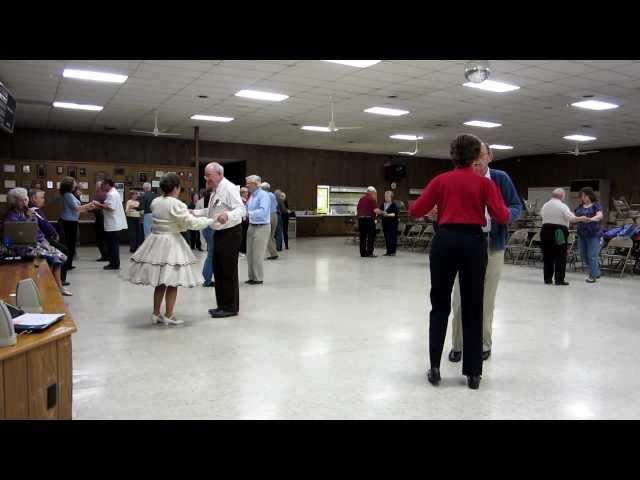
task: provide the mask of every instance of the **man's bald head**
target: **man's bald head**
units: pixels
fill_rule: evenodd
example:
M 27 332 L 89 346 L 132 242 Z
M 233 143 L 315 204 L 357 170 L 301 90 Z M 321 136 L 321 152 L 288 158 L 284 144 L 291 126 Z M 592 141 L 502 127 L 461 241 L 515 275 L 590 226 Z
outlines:
M 564 189 L 560 188 L 557 188 L 553 190 L 552 194 L 552 198 L 556 198 L 562 201 L 565 199 L 565 193 Z

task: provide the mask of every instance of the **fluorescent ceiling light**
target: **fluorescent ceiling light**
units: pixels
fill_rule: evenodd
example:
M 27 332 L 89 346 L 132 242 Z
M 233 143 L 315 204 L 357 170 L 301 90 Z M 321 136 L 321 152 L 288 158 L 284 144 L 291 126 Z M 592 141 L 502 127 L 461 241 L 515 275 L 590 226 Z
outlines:
M 479 127 L 488 128 L 493 128 L 502 126 L 502 124 L 498 123 L 484 121 L 474 120 L 473 121 L 469 121 L 464 123 L 464 125 Z
M 301 129 L 304 130 L 310 131 L 325 132 L 330 132 L 330 130 L 328 127 L 316 126 L 302 126 Z
M 376 64 L 381 62 L 381 60 L 323 60 L 326 62 L 336 63 L 360 68 L 365 68 Z
M 64 69 L 63 73 L 63 77 L 83 80 L 87 80 L 111 83 L 124 83 L 128 78 L 128 76 L 124 75 L 90 71 L 71 69 Z
M 372 108 L 365 109 L 364 112 L 369 113 L 382 115 L 395 116 L 399 116 L 404 115 L 410 113 L 409 111 L 405 110 L 391 108 L 383 107 L 370 107 Z
M 480 83 L 467 82 L 463 84 L 463 86 L 494 92 L 498 93 L 502 93 L 512 91 L 521 88 L 518 86 L 491 80 L 486 80 Z
M 596 137 L 589 136 L 577 134 L 573 135 L 565 136 L 563 138 L 567 140 L 579 142 L 583 142 L 596 140 Z
M 611 103 L 594 100 L 585 100 L 587 101 L 582 101 L 570 104 L 575 107 L 593 110 L 603 110 L 614 109 L 619 107 L 619 105 Z
M 262 100 L 273 101 L 282 101 L 290 97 L 287 95 L 269 92 L 258 91 L 250 90 L 241 90 L 236 93 L 235 96 L 246 98 Z
M 190 117 L 193 120 L 199 120 L 215 122 L 229 122 L 235 119 L 231 117 L 225 117 L 217 116 L 205 115 L 197 114 Z
M 492 144 L 491 146 L 490 144 L 490 149 L 501 150 L 510 150 L 514 148 L 513 146 L 508 145 Z
M 91 105 L 87 105 L 65 102 L 59 102 L 57 101 L 53 103 L 53 107 L 60 108 L 73 109 L 78 110 L 99 111 L 104 110 L 102 106 Z
M 394 134 L 396 135 L 392 135 L 389 137 L 393 139 L 404 140 L 408 140 L 412 141 L 421 140 L 425 137 L 420 136 L 404 134 Z

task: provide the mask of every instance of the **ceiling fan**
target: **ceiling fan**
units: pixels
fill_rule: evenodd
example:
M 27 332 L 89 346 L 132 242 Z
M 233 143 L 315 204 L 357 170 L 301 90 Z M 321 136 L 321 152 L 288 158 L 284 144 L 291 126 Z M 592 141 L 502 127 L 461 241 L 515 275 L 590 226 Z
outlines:
M 154 137 L 163 136 L 179 136 L 182 134 L 176 133 L 171 133 L 167 132 L 164 130 L 159 130 L 158 127 L 158 112 L 156 109 L 155 114 L 155 124 L 154 129 L 155 130 L 151 131 L 131 130 L 131 132 L 140 133 L 149 135 L 153 135 Z
M 572 150 L 556 153 L 559 154 L 564 155 L 581 156 L 599 152 L 599 150 L 580 151 L 579 146 L 580 148 L 580 144 L 576 144 L 575 148 Z
M 329 123 L 327 127 L 309 126 L 308 128 L 302 127 L 303 129 L 310 130 L 323 131 L 333 133 L 343 130 L 351 130 L 363 128 L 358 126 L 351 126 L 347 127 L 343 126 L 336 126 L 334 118 L 334 103 L 332 97 L 330 97 L 330 104 L 331 118 Z
M 417 154 L 419 150 L 418 147 L 418 141 L 416 138 L 415 144 L 415 148 L 413 152 L 401 151 L 403 152 L 397 152 L 400 154 L 413 156 Z

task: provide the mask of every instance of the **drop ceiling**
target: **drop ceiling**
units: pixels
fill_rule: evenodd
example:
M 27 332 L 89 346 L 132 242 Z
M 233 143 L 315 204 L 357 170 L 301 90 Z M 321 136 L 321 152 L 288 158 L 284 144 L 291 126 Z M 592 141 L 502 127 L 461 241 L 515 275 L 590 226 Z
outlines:
M 562 136 L 579 133 L 597 137 L 588 147 L 601 149 L 637 145 L 640 137 L 640 62 L 630 60 L 490 60 L 492 79 L 521 86 L 517 91 L 499 94 L 463 87 L 465 60 L 387 60 L 363 69 L 316 60 L 23 60 L 0 60 L 0 79 L 17 97 L 16 127 L 42 128 L 124 134 L 130 134 L 131 129 L 152 130 L 154 111 L 159 109 L 159 127 L 192 139 L 194 126 L 200 125 L 200 138 L 204 140 L 391 154 L 414 149 L 412 143 L 388 138 L 393 134 L 416 134 L 422 136 L 419 156 L 448 158 L 448 143 L 459 132 L 475 133 L 490 143 L 514 145 L 514 151 L 495 151 L 496 159 L 525 155 L 557 152 L 573 147 Z M 62 78 L 64 67 L 126 74 L 130 78 L 121 85 Z M 336 124 L 347 126 L 362 126 L 359 130 L 340 131 L 332 134 L 302 131 L 300 125 L 328 125 L 330 95 L 334 98 Z M 290 98 L 278 103 L 252 100 L 233 96 L 242 88 L 288 94 Z M 588 96 L 621 105 L 616 110 L 590 111 L 567 106 Z M 101 112 L 71 111 L 51 107 L 53 100 L 105 106 Z M 363 113 L 364 109 L 375 106 L 410 110 L 408 115 L 393 117 Z M 190 120 L 194 113 L 233 117 L 234 121 L 222 124 Z M 501 127 L 490 129 L 461 125 L 470 119 L 501 123 Z

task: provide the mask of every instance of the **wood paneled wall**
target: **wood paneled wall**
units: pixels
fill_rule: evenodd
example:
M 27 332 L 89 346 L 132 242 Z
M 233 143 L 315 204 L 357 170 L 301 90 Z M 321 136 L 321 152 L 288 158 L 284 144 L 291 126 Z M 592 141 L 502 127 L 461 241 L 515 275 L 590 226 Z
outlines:
M 529 187 L 553 187 L 569 185 L 572 180 L 584 178 L 598 178 L 609 179 L 611 183 L 611 198 L 625 196 L 627 200 L 640 203 L 640 147 L 629 147 L 624 148 L 604 150 L 598 153 L 577 157 L 566 155 L 539 155 L 508 159 L 494 162 L 491 166 L 508 172 L 514 181 L 521 196 L 526 197 Z
M 388 190 L 390 182 L 385 180 L 383 166 L 392 156 L 386 155 L 271 146 L 238 144 L 200 141 L 200 158 L 212 158 L 227 161 L 239 160 L 245 161 L 247 174 L 257 174 L 271 183 L 273 188 L 279 188 L 287 193 L 290 206 L 295 209 L 313 209 L 316 205 L 316 185 L 321 184 L 355 186 L 373 185 L 380 191 Z M 173 139 L 30 129 L 16 129 L 13 135 L 0 134 L 0 159 L 23 159 L 31 161 L 48 160 L 66 163 L 73 162 L 95 162 L 112 164 L 180 165 L 186 168 L 194 165 L 194 139 Z M 408 178 L 398 181 L 397 197 L 407 202 L 409 188 L 423 187 L 430 178 L 450 168 L 451 164 L 448 160 L 406 157 Z

